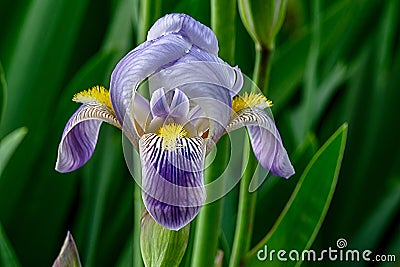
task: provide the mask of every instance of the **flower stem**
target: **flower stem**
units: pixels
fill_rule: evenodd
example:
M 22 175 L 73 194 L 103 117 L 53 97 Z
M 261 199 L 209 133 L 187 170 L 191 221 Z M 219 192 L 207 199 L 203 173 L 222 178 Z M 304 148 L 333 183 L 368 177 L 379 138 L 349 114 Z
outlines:
M 132 259 L 133 265 L 131 266 L 139 267 L 143 266 L 143 264 L 140 247 L 140 240 L 141 222 L 141 218 L 143 210 L 143 208 L 141 196 L 141 190 L 140 186 L 135 183 L 134 186 L 133 192 L 134 202 L 134 211 L 133 240 L 134 238 L 133 247 L 133 261 Z M 140 170 L 139 166 L 135 166 L 136 168 Z
M 255 66 L 254 70 L 253 79 L 255 83 L 258 87 L 262 91 L 264 95 L 267 95 L 268 91 L 268 86 L 271 66 L 273 51 L 265 47 L 263 47 L 257 44 L 256 47 L 256 53 Z
M 223 200 L 220 199 L 203 207 L 200 212 L 197 221 L 192 259 L 192 267 L 205 266 L 214 266 L 215 258 L 217 255 L 217 247 L 223 208 Z M 211 26 L 217 37 L 221 48 L 219 56 L 229 63 L 233 65 L 235 48 L 235 30 L 236 0 L 211 0 Z M 209 167 L 205 173 L 205 185 L 217 179 L 224 171 L 228 162 L 229 140 L 228 136 L 223 136 L 219 141 L 217 145 L 217 154 L 213 164 Z M 223 194 L 223 184 L 218 188 L 213 187 L 213 193 Z
M 236 225 L 233 247 L 229 266 L 231 267 L 244 266 L 242 260 L 250 248 L 253 229 L 255 209 L 256 207 L 257 191 L 249 193 L 249 186 L 252 178 L 256 170 L 257 164 L 257 160 L 251 150 L 250 142 L 247 142 L 244 149 L 245 153 L 248 153 L 249 157 L 247 165 L 240 184 L 238 215 Z M 256 48 L 256 59 L 254 73 L 254 82 L 263 92 L 265 94 L 267 93 L 270 70 L 272 51 L 257 45 Z
M 193 267 L 200 266 L 214 266 L 214 263 L 217 252 L 218 239 L 220 230 L 220 225 L 222 217 L 223 199 L 220 199 L 203 207 L 198 217 L 197 222 L 194 245 L 193 249 L 192 264 Z M 227 136 L 223 136 L 217 145 L 217 154 L 213 164 L 209 167 L 205 173 L 205 185 L 217 179 L 224 171 L 228 159 L 227 154 L 227 149 L 229 144 Z M 221 194 L 224 189 L 222 186 L 219 188 L 213 188 L 213 194 Z
M 156 19 L 158 19 L 161 13 L 161 0 L 143 0 L 141 1 L 140 2 L 140 27 L 138 31 L 138 43 L 140 43 L 146 40 L 147 33 L 150 28 L 150 26 L 154 23 Z
M 141 195 L 141 189 L 139 185 L 135 183 L 133 192 L 134 202 L 134 210 L 133 235 L 132 260 L 133 266 L 138 267 L 142 267 L 143 265 L 142 257 L 140 247 L 141 217 L 142 218 L 143 207 Z M 161 13 L 161 0 L 141 0 L 140 3 L 139 25 L 137 31 L 137 42 L 140 43 L 144 42 L 146 39 L 147 33 L 151 25 L 160 17 Z M 134 175 L 137 177 L 141 177 L 141 167 L 139 155 L 133 152 Z M 141 92 L 143 96 L 148 97 L 150 93 L 146 90 L 143 92 Z

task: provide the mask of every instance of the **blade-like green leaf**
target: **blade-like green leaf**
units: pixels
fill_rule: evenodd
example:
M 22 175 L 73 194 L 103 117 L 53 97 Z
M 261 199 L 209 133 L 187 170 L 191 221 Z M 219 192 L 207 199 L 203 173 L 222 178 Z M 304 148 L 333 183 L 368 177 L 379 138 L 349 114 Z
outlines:
M 369 249 L 377 245 L 384 233 L 390 226 L 391 221 L 394 220 L 397 213 L 400 208 L 400 181 L 397 176 L 392 178 L 393 183 L 387 189 L 381 201 L 376 208 L 371 210 L 369 218 L 360 226 L 352 241 L 352 246 L 358 248 L 364 248 L 367 244 Z
M 132 265 L 132 258 L 133 242 L 133 238 L 131 237 L 132 238 L 128 238 L 121 253 L 117 262 L 115 266 L 118 267 L 131 267 Z M 129 235 L 132 236 L 132 234 Z
M 23 127 L 20 128 L 16 130 L 15 130 L 11 133 L 1 140 L 0 147 L 0 178 L 5 166 L 15 150 L 26 134 L 27 132 L 27 128 Z
M 309 248 L 313 242 L 325 216 L 331 200 L 336 184 L 344 151 L 347 133 L 347 124 L 344 124 L 336 131 L 314 156 L 300 178 L 299 182 L 285 208 L 272 229 L 256 247 L 252 249 L 246 258 L 248 262 L 247 266 L 255 267 L 260 266 L 265 266 L 265 262 L 258 260 L 257 255 L 259 250 L 263 250 L 267 245 L 270 250 L 273 249 L 277 250 L 284 249 L 288 251 L 294 249 L 300 252 L 305 249 Z M 268 261 L 269 266 L 278 266 L 282 263 L 276 260 L 274 261 Z M 296 261 L 288 261 L 286 266 L 295 266 L 301 263 Z
M 306 68 L 307 57 L 311 41 L 312 28 L 308 27 L 299 38 L 283 45 L 277 50 L 273 59 L 269 89 L 269 96 L 273 101 L 275 105 L 275 114 L 282 109 L 293 94 L 294 94 Z M 342 0 L 334 3 L 321 14 L 321 31 L 320 57 L 331 54 L 333 48 L 337 54 L 335 54 L 335 61 L 345 49 L 352 35 L 356 34 L 359 29 L 365 28 L 365 20 L 364 15 L 375 9 L 377 1 L 366 1 L 350 2 L 346 0 Z M 354 19 L 356 15 L 358 19 Z
M 4 266 L 15 267 L 20 266 L 20 264 L 14 251 L 9 241 L 1 224 L 0 222 L 0 266 Z
M 6 85 L 7 87 L 5 76 L 3 67 L 1 61 L 0 64 L 0 124 L 2 120 L 2 115 L 4 111 L 6 103 Z

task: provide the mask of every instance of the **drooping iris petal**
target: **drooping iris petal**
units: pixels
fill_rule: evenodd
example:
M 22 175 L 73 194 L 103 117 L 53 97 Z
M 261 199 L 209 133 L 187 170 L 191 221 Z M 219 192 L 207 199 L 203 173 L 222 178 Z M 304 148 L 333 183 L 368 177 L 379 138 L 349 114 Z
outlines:
M 129 53 L 117 64 L 111 76 L 110 89 L 110 95 L 114 111 L 119 121 L 124 123 L 124 128 L 133 129 L 132 123 L 129 119 L 132 97 L 138 86 L 142 81 L 152 74 L 162 66 L 176 60 L 184 55 L 191 46 L 189 42 L 180 36 L 175 34 L 169 34 L 161 38 L 146 42 Z M 124 117 L 128 114 L 127 118 Z
M 231 121 L 227 128 L 227 132 L 229 132 L 244 126 L 247 126 L 253 150 L 256 157 L 260 163 L 265 169 L 269 170 L 274 174 L 286 178 L 292 176 L 295 172 L 286 150 L 283 145 L 280 135 L 273 120 L 264 110 L 257 108 L 245 108 L 239 112 L 235 118 Z
M 58 155 L 55 169 L 59 172 L 64 173 L 73 171 L 79 168 L 87 162 L 91 157 L 96 145 L 99 131 L 102 122 L 107 122 L 121 129 L 121 127 L 114 114 L 104 107 L 93 105 L 81 105 L 75 113 L 71 116 L 64 129 L 61 141 L 58 148 Z
M 166 149 L 163 145 L 163 138 L 155 134 L 144 134 L 139 142 L 139 149 L 142 166 L 142 197 L 147 210 L 158 223 L 167 228 L 173 230 L 177 230 L 188 224 L 197 214 L 204 203 L 206 198 L 203 180 L 203 169 L 205 150 L 204 140 L 198 137 L 190 138 L 181 138 L 177 140 L 176 149 Z
M 215 35 L 211 29 L 197 21 L 191 17 L 185 14 L 168 14 L 156 21 L 149 31 L 147 36 L 147 40 L 152 40 L 168 34 L 173 33 L 179 34 L 188 39 L 192 43 L 196 45 L 210 53 L 217 55 L 218 51 L 218 41 Z

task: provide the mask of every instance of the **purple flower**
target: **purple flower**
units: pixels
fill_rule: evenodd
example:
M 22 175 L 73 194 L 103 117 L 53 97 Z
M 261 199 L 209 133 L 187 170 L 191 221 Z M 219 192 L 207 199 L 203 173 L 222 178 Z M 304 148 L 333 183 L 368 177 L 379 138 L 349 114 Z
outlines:
M 169 14 L 158 20 L 149 31 L 147 41 L 128 53 L 116 66 L 111 76 L 110 93 L 102 87 L 97 86 L 75 95 L 73 100 L 82 104 L 69 120 L 64 130 L 58 150 L 56 170 L 60 172 L 70 172 L 79 168 L 89 160 L 96 145 L 99 129 L 102 122 L 107 122 L 121 129 L 138 151 L 141 159 L 142 171 L 142 195 L 145 207 L 157 222 L 168 229 L 178 230 L 192 221 L 205 201 L 206 195 L 203 182 L 203 169 L 205 157 L 222 135 L 247 125 L 255 155 L 263 167 L 280 176 L 289 177 L 294 171 L 274 122 L 265 110 L 270 104 L 263 95 L 251 93 L 237 96 L 243 85 L 243 77 L 239 68 L 230 66 L 218 58 L 218 45 L 216 37 L 210 29 L 187 15 L 181 14 Z M 137 90 L 146 80 L 151 94 L 150 101 L 139 94 Z

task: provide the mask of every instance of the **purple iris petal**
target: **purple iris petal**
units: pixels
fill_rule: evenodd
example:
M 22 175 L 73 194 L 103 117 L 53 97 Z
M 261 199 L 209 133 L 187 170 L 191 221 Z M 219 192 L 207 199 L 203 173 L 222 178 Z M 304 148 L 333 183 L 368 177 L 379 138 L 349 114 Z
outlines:
M 153 92 L 150 102 L 150 106 L 151 112 L 154 117 L 167 117 L 170 111 L 170 108 L 166 98 L 165 93 L 163 88 L 160 88 Z
M 192 125 L 196 128 L 199 135 L 200 136 L 205 132 L 208 130 L 208 119 L 199 105 L 198 107 L 198 105 L 191 109 L 188 115 L 188 119 Z
M 283 145 L 281 138 L 278 131 L 273 135 L 269 130 L 259 126 L 248 126 L 249 133 L 252 146 L 255 155 L 262 166 L 266 169 L 268 169 L 274 174 L 281 177 L 288 178 L 294 174 L 295 172 L 288 155 L 286 150 Z
M 110 94 L 113 107 L 116 115 L 119 121 L 132 124 L 132 122 L 127 121 L 125 117 L 126 114 L 130 114 L 131 103 L 133 94 L 141 82 L 157 70 L 162 66 L 176 60 L 186 54 L 186 50 L 190 48 L 191 44 L 176 34 L 170 34 L 158 39 L 151 41 L 145 43 L 130 52 L 118 63 L 111 76 Z M 134 128 L 130 125 L 127 125 L 128 128 Z
M 230 119 L 231 110 L 232 92 L 230 89 L 234 86 L 236 78 L 232 79 L 227 79 L 227 73 L 231 73 L 234 76 L 239 75 L 229 65 L 212 62 L 193 62 L 187 63 L 176 64 L 153 75 L 149 79 L 150 87 L 157 88 L 164 85 L 164 91 L 177 86 L 189 98 L 192 103 L 199 105 L 208 118 L 209 124 L 209 130 L 207 148 L 209 152 L 212 147 L 219 139 L 225 131 L 225 128 Z
M 171 33 L 175 33 L 181 35 L 186 38 L 192 43 L 200 47 L 208 52 L 216 55 L 218 52 L 218 42 L 216 37 L 212 30 L 206 26 L 197 21 L 191 17 L 185 14 L 168 14 L 156 21 L 149 31 L 148 33 L 147 40 L 152 40 Z
M 177 61 L 176 64 L 185 63 L 195 63 L 181 66 L 181 68 L 187 67 L 191 70 L 184 71 L 188 74 L 192 73 L 190 78 L 186 77 L 182 78 L 178 73 L 176 78 L 189 82 L 198 82 L 207 81 L 226 88 L 230 91 L 232 97 L 238 94 L 243 85 L 243 76 L 239 67 L 232 67 L 217 56 L 206 52 L 198 47 L 194 45 L 189 52 L 182 58 Z M 180 81 L 175 79 L 174 82 L 179 85 Z M 206 64 L 207 62 L 211 62 L 211 64 Z
M 281 177 L 288 178 L 294 174 L 295 172 L 286 150 L 283 145 L 279 132 L 273 120 L 264 110 L 257 108 L 248 108 L 241 111 L 235 119 L 228 125 L 227 131 L 230 132 L 243 126 L 247 126 L 253 150 L 255 155 L 259 162 L 265 169 L 269 170 L 274 174 Z
M 206 198 L 203 180 L 203 175 L 204 153 L 205 148 L 203 139 L 198 137 L 192 138 L 182 138 L 177 140 L 177 147 L 173 150 L 163 148 L 163 139 L 155 134 L 146 134 L 139 140 L 139 146 L 142 165 L 142 187 L 143 191 L 142 195 L 146 208 L 152 216 L 158 223 L 167 228 L 173 230 L 178 230 L 188 224 L 197 214 L 204 203 Z
M 100 127 L 103 121 L 113 124 L 115 126 L 120 127 L 115 117 L 107 110 L 100 107 L 89 105 L 83 105 L 71 116 L 64 129 L 61 141 L 58 148 L 58 156 L 55 169 L 59 172 L 64 173 L 73 171 L 79 168 L 87 162 L 91 157 L 96 145 Z
M 182 86 L 182 91 L 184 91 L 195 104 L 199 105 L 204 112 L 208 120 L 209 124 L 209 131 L 207 139 L 207 154 L 212 149 L 215 144 L 225 132 L 226 125 L 228 124 L 230 119 L 231 105 L 231 98 L 229 92 L 223 88 L 213 85 L 205 83 L 191 84 L 193 85 Z
M 172 92 L 174 92 L 172 100 L 170 106 L 170 116 L 175 117 L 186 118 L 188 115 L 190 106 L 188 97 L 180 90 L 176 89 Z
M 149 78 L 149 83 L 152 88 L 158 88 L 162 87 L 167 91 L 173 88 L 180 88 L 182 91 L 182 85 L 198 83 L 207 83 L 222 87 L 226 90 L 229 91 L 232 97 L 236 95 L 239 92 L 243 85 L 243 75 L 238 67 L 233 68 L 216 56 L 208 53 L 194 46 L 186 55 L 170 65 L 167 65 L 162 68 L 164 68 Z
M 163 88 L 160 88 L 153 92 L 150 102 L 151 113 L 155 117 L 166 118 L 166 117 L 186 119 L 188 115 L 190 106 L 188 97 L 184 93 L 178 89 L 171 90 L 166 93 Z
M 135 119 L 138 123 L 142 129 L 145 129 L 148 123 L 151 121 L 152 117 L 149 101 L 141 95 L 138 93 L 134 93 L 133 98 L 133 115 Z

